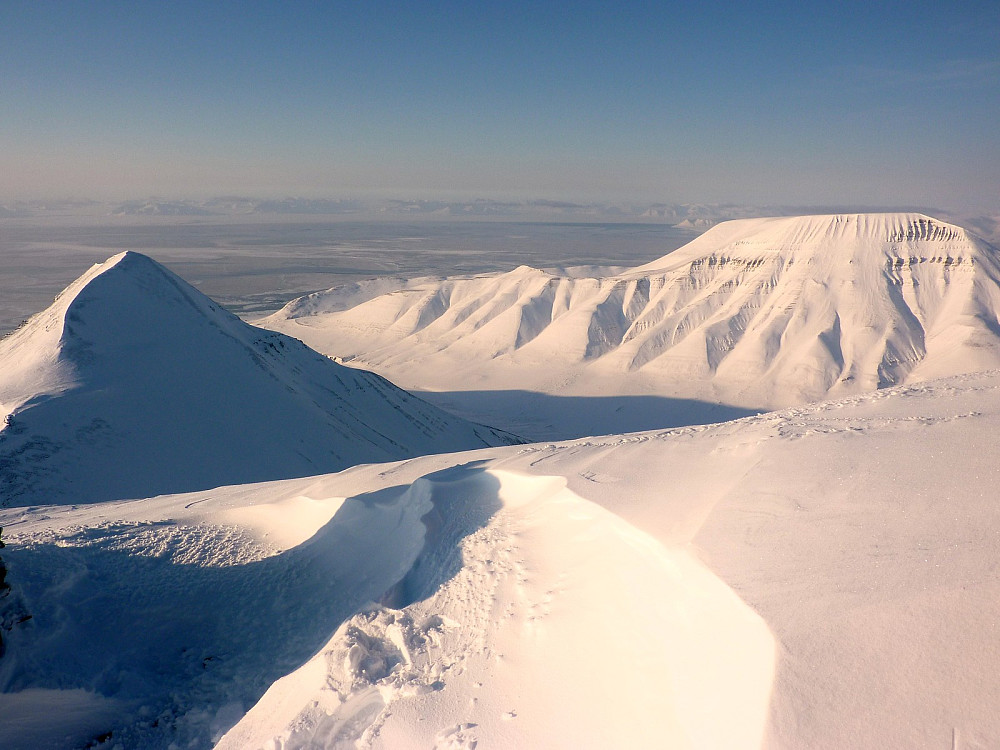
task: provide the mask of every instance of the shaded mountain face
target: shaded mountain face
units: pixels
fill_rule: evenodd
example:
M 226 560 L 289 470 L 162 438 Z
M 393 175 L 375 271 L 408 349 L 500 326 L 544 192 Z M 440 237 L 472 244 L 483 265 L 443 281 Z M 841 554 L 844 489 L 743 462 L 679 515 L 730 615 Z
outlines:
M 815 216 L 731 221 L 717 225 L 687 245 L 655 261 L 616 276 L 584 278 L 556 275 L 525 267 L 505 274 L 457 279 L 372 282 L 303 297 L 262 322 L 270 328 L 290 332 L 327 354 L 353 358 L 407 385 L 437 389 L 516 388 L 571 394 L 651 393 L 762 408 L 795 404 L 943 375 L 1000 367 L 1000 260 L 996 249 L 962 229 L 918 213 Z
M 66 289 L 53 304 L 0 344 L 0 498 L 9 505 L 92 501 L 127 498 L 336 471 L 351 465 L 510 443 L 514 438 L 449 415 L 369 372 L 342 367 L 287 336 L 255 328 L 239 320 L 151 259 L 129 251 L 96 266 Z

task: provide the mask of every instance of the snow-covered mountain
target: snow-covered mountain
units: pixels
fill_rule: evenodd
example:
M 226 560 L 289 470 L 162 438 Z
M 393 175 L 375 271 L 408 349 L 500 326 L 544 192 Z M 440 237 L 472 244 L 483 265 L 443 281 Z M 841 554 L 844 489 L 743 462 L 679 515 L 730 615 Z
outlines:
M 960 228 L 918 213 L 813 216 L 729 221 L 713 227 L 682 248 L 645 265 L 611 277 L 564 275 L 523 267 L 509 273 L 463 278 L 372 281 L 297 299 L 261 324 L 292 334 L 322 352 L 366 365 L 406 386 L 456 391 L 509 388 L 575 395 L 653 394 L 768 409 L 951 374 L 1000 367 L 1000 256 L 997 249 Z
M 128 201 L 115 206 L 110 212 L 112 216 L 208 216 L 213 215 L 211 211 L 184 201 L 169 201 L 157 199 L 151 199 L 144 201 Z
M 0 495 L 4 504 L 78 502 L 135 497 L 339 470 L 354 464 L 508 443 L 512 438 L 452 416 L 401 390 L 375 374 L 340 366 L 291 338 L 245 324 L 151 259 L 128 251 L 92 268 L 63 292 L 52 305 L 0 343 Z

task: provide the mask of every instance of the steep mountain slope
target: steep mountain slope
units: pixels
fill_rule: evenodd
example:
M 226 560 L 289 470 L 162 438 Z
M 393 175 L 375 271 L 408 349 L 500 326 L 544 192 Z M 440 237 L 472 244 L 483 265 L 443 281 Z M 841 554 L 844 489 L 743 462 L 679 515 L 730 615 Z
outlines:
M 362 363 L 410 387 L 449 390 L 516 388 L 563 394 L 656 394 L 768 409 L 933 377 L 1000 366 L 1000 258 L 996 249 L 958 227 L 916 213 L 840 215 L 738 220 L 719 224 L 679 250 L 617 276 L 602 278 L 560 276 L 525 267 L 506 274 L 441 280 L 379 281 L 312 295 L 291 303 L 261 324 L 297 336 L 323 352 Z
M 508 443 L 509 437 L 453 417 L 399 389 L 377 375 L 337 365 L 291 338 L 249 326 L 225 311 L 150 258 L 128 251 L 92 268 L 58 297 L 54 304 L 0 344 L 0 495 L 5 504 L 76 502 L 133 497 L 334 471 L 359 463 Z
M 1000 473 L 994 447 L 1000 426 L 1000 374 L 993 372 L 903 386 L 716 425 L 423 457 L 320 476 L 126 502 L 0 510 L 11 593 L 0 604 L 15 600 L 33 617 L 2 632 L 7 651 L 0 659 L 0 722 L 5 750 L 84 747 L 95 738 L 136 750 L 168 748 L 442 748 L 853 748 L 996 747 L 1000 742 L 1000 655 L 995 642 L 1000 613 L 1000 505 L 995 500 Z

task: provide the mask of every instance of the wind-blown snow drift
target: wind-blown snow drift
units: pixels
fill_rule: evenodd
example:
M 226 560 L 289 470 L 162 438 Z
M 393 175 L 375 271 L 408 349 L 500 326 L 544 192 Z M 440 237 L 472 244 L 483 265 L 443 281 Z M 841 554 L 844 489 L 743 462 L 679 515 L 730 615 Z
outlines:
M 513 388 L 574 395 L 655 394 L 769 409 L 934 377 L 1000 366 L 1000 258 L 996 249 L 958 227 L 919 214 L 897 213 L 738 220 L 719 224 L 679 250 L 617 276 L 596 278 L 561 276 L 526 267 L 504 274 L 466 278 L 375 281 L 306 296 L 261 322 L 266 326 L 294 334 L 324 353 L 353 359 L 411 387 L 445 390 Z
M 128 251 L 92 268 L 63 292 L 52 306 L 0 343 L 0 417 L 6 416 L 0 436 L 0 497 L 5 504 L 77 502 L 134 497 L 333 471 L 359 463 L 509 443 L 510 436 L 458 419 L 406 393 L 375 374 L 338 365 L 293 339 L 243 323 L 154 261 Z
M 1000 425 L 1000 374 L 993 372 L 905 386 L 717 425 L 424 457 L 315 477 L 129 502 L 0 510 L 10 582 L 32 619 L 3 634 L 8 651 L 0 660 L 0 720 L 5 748 L 73 748 L 99 736 L 127 748 L 301 748 L 642 747 L 701 748 L 996 747 L 1000 741 L 1000 657 L 995 630 L 1000 619 L 1000 504 L 995 502 L 1000 471 L 993 448 Z

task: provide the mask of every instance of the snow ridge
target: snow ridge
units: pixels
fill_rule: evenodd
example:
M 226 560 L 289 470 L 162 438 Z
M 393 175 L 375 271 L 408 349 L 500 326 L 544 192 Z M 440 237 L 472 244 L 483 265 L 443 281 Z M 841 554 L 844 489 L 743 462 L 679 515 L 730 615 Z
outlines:
M 845 395 L 921 379 L 1000 366 L 1000 261 L 997 250 L 959 227 L 913 212 L 748 219 L 721 223 L 679 250 L 614 277 L 575 278 L 523 267 L 506 274 L 389 284 L 382 295 L 337 288 L 291 304 L 261 323 L 299 336 L 321 351 L 357 361 L 408 384 L 419 382 L 431 388 L 464 390 L 470 381 L 488 387 L 516 386 L 559 393 L 605 393 L 610 381 L 617 393 L 653 393 L 729 403 L 754 408 L 768 408 Z

